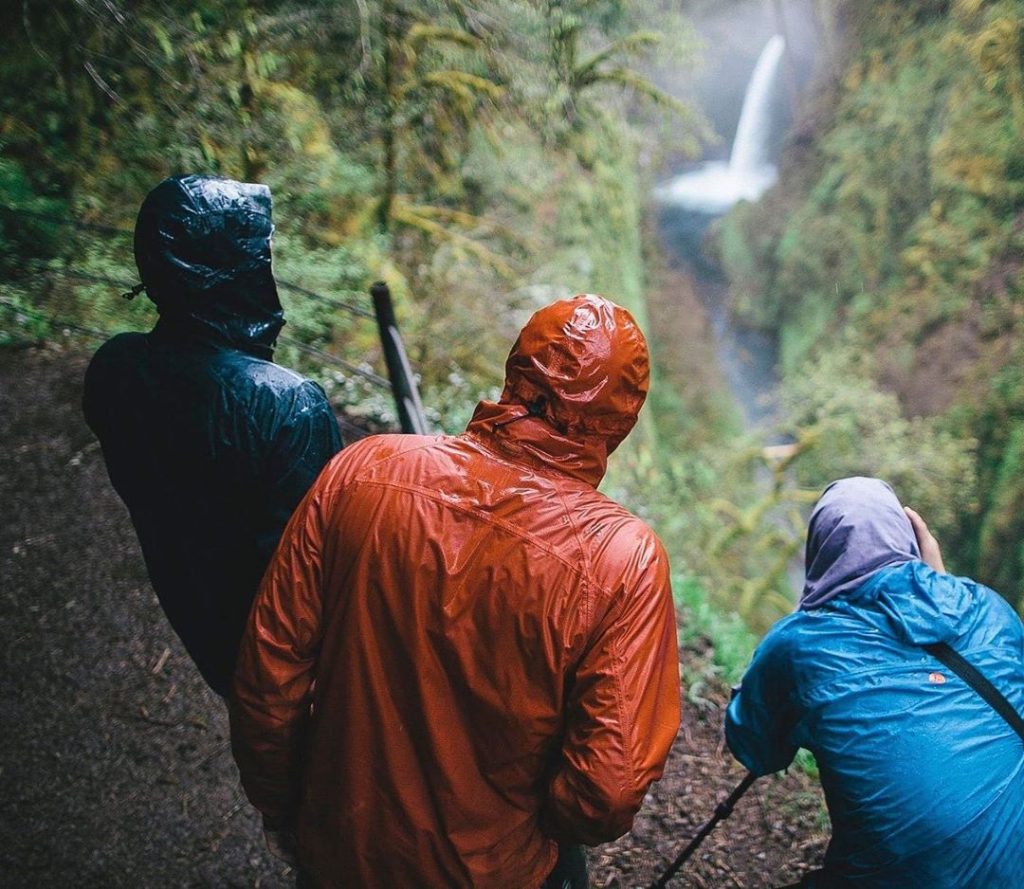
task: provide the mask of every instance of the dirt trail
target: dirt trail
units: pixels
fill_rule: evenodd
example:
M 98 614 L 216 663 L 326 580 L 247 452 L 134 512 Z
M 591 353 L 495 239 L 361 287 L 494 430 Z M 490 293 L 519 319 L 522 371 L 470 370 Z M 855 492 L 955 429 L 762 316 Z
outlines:
M 0 350 L 0 504 L 0 668 L 4 677 L 0 694 L 0 867 L 4 886 L 55 887 L 291 886 L 291 874 L 263 851 L 257 818 L 242 796 L 228 746 L 224 706 L 204 686 L 163 617 L 149 584 L 126 511 L 108 484 L 98 447 L 79 415 L 80 385 L 87 359 L 81 349 Z M 743 774 L 721 746 L 722 690 L 716 689 L 699 705 L 690 702 L 665 777 L 653 791 L 631 834 L 589 854 L 595 887 L 640 887 L 654 877 Z M 760 781 L 674 884 L 680 886 L 771 886 L 791 881 L 820 858 L 823 847 L 820 796 L 805 776 Z M 707 654 L 686 652 L 692 660 Z

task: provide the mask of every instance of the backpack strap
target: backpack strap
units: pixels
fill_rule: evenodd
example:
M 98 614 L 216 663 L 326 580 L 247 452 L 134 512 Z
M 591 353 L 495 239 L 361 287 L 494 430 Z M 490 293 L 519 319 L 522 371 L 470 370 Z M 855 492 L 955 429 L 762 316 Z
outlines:
M 948 644 L 940 642 L 921 646 L 956 674 L 987 702 L 1016 732 L 1024 742 L 1024 719 L 1013 707 L 1002 693 L 979 671 Z

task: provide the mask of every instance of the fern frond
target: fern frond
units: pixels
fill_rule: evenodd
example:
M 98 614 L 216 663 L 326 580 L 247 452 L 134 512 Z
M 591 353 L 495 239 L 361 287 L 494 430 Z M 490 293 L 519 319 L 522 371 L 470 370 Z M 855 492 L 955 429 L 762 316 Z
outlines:
M 430 42 L 446 43 L 467 48 L 474 48 L 480 45 L 480 40 L 462 29 L 423 24 L 415 24 L 410 28 L 405 37 L 405 41 L 411 48 L 418 49 Z
M 485 95 L 492 99 L 497 99 L 504 95 L 504 88 L 485 77 L 458 70 L 451 69 L 432 72 L 423 78 L 423 82 L 429 84 L 455 90 L 461 87 L 479 95 Z
M 579 65 L 574 74 L 575 80 L 585 79 L 603 63 L 617 56 L 630 56 L 652 47 L 660 42 L 661 37 L 658 33 L 651 31 L 637 31 L 615 41 L 596 53 Z
M 431 218 L 431 211 L 438 209 L 413 205 L 397 198 L 392 211 L 392 218 L 394 222 L 420 231 L 433 239 L 449 243 L 472 256 L 506 280 L 513 280 L 517 277 L 515 271 L 505 259 L 481 243 L 455 230 L 448 228 Z
M 476 229 L 491 232 L 525 250 L 537 249 L 537 245 L 531 243 L 519 233 L 492 220 L 452 208 L 439 207 L 427 205 L 416 205 L 414 209 L 420 215 L 427 218 L 444 220 L 467 229 Z
M 579 87 L 602 84 L 631 89 L 661 107 L 665 107 L 686 118 L 693 118 L 693 111 L 686 103 L 665 92 L 644 76 L 626 67 L 618 66 L 617 67 L 593 72 L 587 82 Z

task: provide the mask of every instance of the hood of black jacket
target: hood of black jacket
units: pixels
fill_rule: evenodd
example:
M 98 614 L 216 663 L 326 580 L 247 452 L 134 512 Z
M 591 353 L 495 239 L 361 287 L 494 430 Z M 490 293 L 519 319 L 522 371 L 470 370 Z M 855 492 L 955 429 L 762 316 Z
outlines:
M 270 190 L 265 186 L 206 176 L 192 175 L 167 178 L 150 192 L 141 206 L 135 229 L 134 249 L 137 266 L 146 292 L 157 306 L 163 323 L 210 334 L 232 346 L 269 359 L 284 319 L 271 267 L 272 205 Z

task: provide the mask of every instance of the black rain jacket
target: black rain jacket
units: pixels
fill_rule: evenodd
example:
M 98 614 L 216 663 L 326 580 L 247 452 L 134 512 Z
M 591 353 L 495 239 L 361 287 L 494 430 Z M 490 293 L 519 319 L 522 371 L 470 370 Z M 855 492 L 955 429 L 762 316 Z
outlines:
M 337 421 L 320 386 L 271 362 L 273 346 L 284 320 L 271 269 L 271 199 L 268 187 L 198 176 L 167 178 L 145 198 L 135 228 L 135 257 L 142 280 L 161 317 L 152 332 L 116 335 L 98 350 L 87 371 L 83 406 L 86 420 L 100 441 L 112 484 L 129 509 L 153 585 L 165 613 L 209 685 L 222 696 L 229 690 L 240 638 L 255 591 L 288 518 L 328 460 L 343 447 Z

